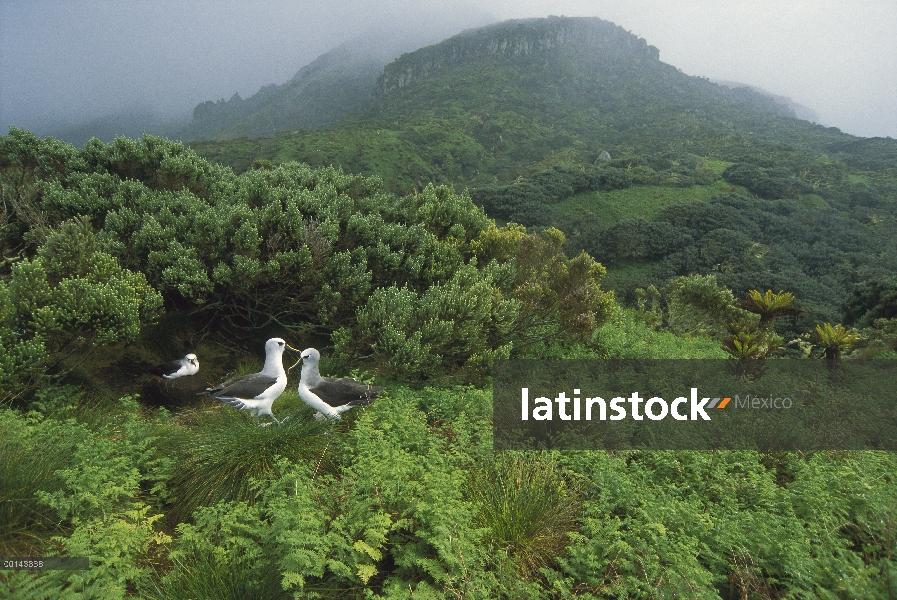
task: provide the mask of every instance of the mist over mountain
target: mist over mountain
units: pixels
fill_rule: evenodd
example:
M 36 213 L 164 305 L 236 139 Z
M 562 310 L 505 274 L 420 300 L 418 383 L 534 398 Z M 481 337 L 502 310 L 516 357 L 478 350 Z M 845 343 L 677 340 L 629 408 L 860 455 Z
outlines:
M 386 20 L 382 14 L 361 33 L 329 50 L 303 66 L 287 82 L 266 84 L 252 94 L 242 96 L 236 91 L 226 97 L 209 99 L 193 106 L 185 106 L 175 114 L 162 112 L 150 101 L 81 122 L 76 119 L 49 121 L 31 129 L 41 135 L 52 135 L 79 146 L 92 136 L 107 142 L 117 136 L 138 137 L 144 133 L 182 140 L 225 139 L 248 136 L 254 137 L 299 129 L 317 128 L 330 124 L 371 98 L 371 92 L 383 66 L 403 53 L 437 42 L 465 28 L 490 22 L 495 18 L 482 11 L 474 11 L 464 14 L 450 14 L 438 9 L 422 7 L 409 13 L 402 22 Z
M 405 54 L 385 65 L 375 79 L 374 63 L 348 48 L 337 49 L 307 66 L 290 83 L 269 87 L 250 99 L 204 104 L 196 108 L 193 127 L 208 139 L 255 138 L 253 142 L 193 144 L 203 155 L 245 171 L 255 159 L 297 160 L 317 165 L 340 165 L 347 170 L 380 175 L 394 191 L 402 192 L 434 182 L 476 185 L 517 178 L 523 168 L 551 158 L 589 164 L 604 150 L 676 148 L 706 156 L 723 136 L 749 136 L 772 140 L 809 139 L 821 135 L 822 128 L 796 118 L 795 105 L 747 87 L 731 88 L 689 75 L 660 60 L 660 50 L 611 22 L 596 18 L 551 18 L 518 20 L 473 29 Z
M 225 139 L 271 135 L 278 132 L 318 128 L 331 124 L 350 111 L 370 100 L 373 87 L 383 66 L 388 60 L 389 52 L 372 53 L 358 44 L 342 44 L 300 69 L 291 80 L 283 84 L 269 84 L 244 101 L 237 93 L 228 100 L 208 101 L 195 106 L 191 123 L 179 135 L 186 140 Z
M 821 124 L 820 118 L 817 112 L 810 108 L 795 102 L 791 99 L 785 96 L 773 94 L 759 87 L 732 81 L 712 79 L 714 80 L 710 80 L 719 85 L 734 89 L 747 88 L 752 91 L 771 98 L 788 109 L 792 110 L 797 118 Z
M 377 27 L 323 54 L 303 67 L 288 82 L 268 84 L 246 99 L 236 92 L 227 99 L 207 100 L 193 107 L 191 116 L 171 117 L 159 117 L 151 107 L 137 107 L 94 119 L 76 126 L 47 125 L 39 129 L 39 134 L 51 134 L 77 145 L 94 136 L 108 142 L 117 135 L 136 137 L 144 133 L 185 140 L 224 140 L 244 137 L 257 138 L 289 131 L 318 129 L 332 125 L 347 117 L 352 123 L 373 116 L 362 109 L 376 104 L 386 91 L 399 88 L 412 81 L 438 74 L 442 69 L 479 56 L 512 54 L 526 56 L 556 47 L 584 48 L 584 31 L 604 22 L 605 33 L 591 32 L 592 57 L 581 56 L 587 63 L 592 59 L 630 61 L 632 52 L 649 48 L 647 42 L 606 21 L 595 18 L 568 19 L 554 18 L 518 20 L 472 29 L 441 42 L 449 29 L 461 22 L 431 23 L 428 28 Z M 721 81 L 720 85 L 736 89 L 728 98 L 783 114 L 818 121 L 814 112 L 785 98 L 750 86 Z M 528 39 L 515 39 L 524 27 L 549 29 Z M 573 86 L 566 101 L 576 103 L 584 90 Z M 659 51 L 652 46 L 653 62 L 659 63 Z M 592 76 L 597 73 L 586 70 L 582 75 Z M 639 77 L 656 77 L 644 71 Z M 610 36 L 600 42 L 600 35 Z M 638 66 L 643 72 L 647 65 Z
M 134 138 L 147 134 L 177 139 L 190 121 L 186 113 L 180 117 L 163 117 L 144 105 L 128 110 L 101 117 L 76 125 L 49 125 L 41 129 L 48 134 L 80 147 L 93 137 L 108 142 L 119 136 Z

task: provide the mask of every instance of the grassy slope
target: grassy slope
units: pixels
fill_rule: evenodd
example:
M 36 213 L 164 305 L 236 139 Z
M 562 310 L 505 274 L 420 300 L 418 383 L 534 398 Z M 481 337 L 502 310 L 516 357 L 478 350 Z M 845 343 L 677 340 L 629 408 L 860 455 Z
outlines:
M 584 192 L 570 197 L 555 206 L 566 214 L 591 213 L 598 217 L 601 223 L 612 224 L 625 219 L 642 218 L 649 219 L 655 216 L 665 207 L 681 203 L 706 201 L 716 195 L 738 192 L 743 189 L 720 180 L 710 185 L 695 185 L 684 188 L 659 186 L 635 186 L 621 190 Z

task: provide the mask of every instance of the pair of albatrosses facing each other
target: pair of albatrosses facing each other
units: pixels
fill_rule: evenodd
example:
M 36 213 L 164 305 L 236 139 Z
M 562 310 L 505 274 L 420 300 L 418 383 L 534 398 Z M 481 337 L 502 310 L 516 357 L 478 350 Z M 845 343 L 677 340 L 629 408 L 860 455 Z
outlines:
M 266 356 L 264 368 L 258 373 L 232 378 L 213 388 L 208 388 L 205 393 L 240 410 L 248 410 L 257 421 L 261 415 L 267 415 L 277 423 L 281 423 L 271 412 L 272 403 L 286 390 L 287 374 L 282 361 L 283 352 L 288 349 L 299 352 L 280 338 L 272 338 L 265 343 Z M 319 370 L 320 353 L 316 349 L 310 348 L 301 352 L 300 362 L 304 360 L 298 390 L 301 399 L 326 418 L 339 418 L 340 414 L 355 406 L 370 403 L 384 387 L 368 385 L 349 378 L 334 379 L 320 377 Z

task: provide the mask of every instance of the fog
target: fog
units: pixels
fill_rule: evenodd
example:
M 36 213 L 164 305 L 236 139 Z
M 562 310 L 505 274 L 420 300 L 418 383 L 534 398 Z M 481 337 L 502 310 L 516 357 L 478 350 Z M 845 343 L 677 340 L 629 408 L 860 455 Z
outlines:
M 161 118 L 188 119 L 195 104 L 239 94 L 246 99 L 266 84 L 286 82 L 303 66 L 339 44 L 360 37 L 384 37 L 395 53 L 432 43 L 467 28 L 507 19 L 553 15 L 596 16 L 616 23 L 659 48 L 661 60 L 689 74 L 752 85 L 789 98 L 817 112 L 820 122 L 859 136 L 897 136 L 897 4 L 891 0 L 732 0 L 648 1 L 562 0 L 394 1 L 337 0 L 327 3 L 281 0 L 158 0 L 151 2 L 92 0 L 1 0 L 0 5 L 0 127 L 4 133 L 10 124 L 42 132 L 116 113 L 143 112 Z

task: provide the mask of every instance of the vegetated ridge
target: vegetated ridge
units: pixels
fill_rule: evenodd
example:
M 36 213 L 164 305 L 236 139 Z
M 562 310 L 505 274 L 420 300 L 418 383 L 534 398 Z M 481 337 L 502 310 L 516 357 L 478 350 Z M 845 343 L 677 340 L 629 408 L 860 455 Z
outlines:
M 634 303 L 637 288 L 662 287 L 674 276 L 711 273 L 740 297 L 750 289 L 792 290 L 807 305 L 807 325 L 852 314 L 850 295 L 892 272 L 897 265 L 887 240 L 895 233 L 894 212 L 897 195 L 894 140 L 857 138 L 795 117 L 794 107 L 777 98 L 746 87 L 733 88 L 688 75 L 661 61 L 657 48 L 601 18 L 555 18 L 514 21 L 466 31 L 440 43 L 403 55 L 385 67 L 368 101 L 327 129 L 284 133 L 274 137 L 192 144 L 199 154 L 244 171 L 256 160 L 278 162 L 293 160 L 380 176 L 389 190 L 405 194 L 434 181 L 467 190 L 491 217 L 535 227 L 555 226 L 566 232 L 568 252 L 585 250 L 612 269 L 608 281 L 623 302 Z
M 301 68 L 290 80 L 282 84 L 269 84 L 245 100 L 235 93 L 229 100 L 205 101 L 194 107 L 191 123 L 174 137 L 184 140 L 225 140 L 243 137 L 258 137 L 302 129 L 317 129 L 328 126 L 355 109 L 371 101 L 373 89 L 385 65 L 403 53 L 442 38 L 452 26 L 452 21 L 431 21 L 416 27 L 393 25 L 379 26 L 335 47 Z M 467 22 L 477 17 L 467 17 Z
M 298 131 L 272 139 L 236 140 L 228 144 L 193 144 L 202 155 L 230 164 L 239 171 L 247 169 L 256 157 L 276 161 L 295 159 L 317 165 L 338 164 L 350 170 L 381 175 L 391 188 L 402 193 L 430 182 L 475 184 L 496 178 L 514 180 L 521 169 L 563 152 L 579 162 L 593 162 L 601 150 L 631 143 L 661 145 L 685 140 L 694 143 L 749 128 L 757 136 L 786 126 L 773 115 L 794 117 L 793 111 L 765 95 L 746 89 L 732 90 L 683 73 L 659 60 L 659 50 L 614 24 L 595 18 L 555 18 L 508 22 L 466 31 L 437 44 L 406 54 L 387 65 L 367 94 L 356 95 L 357 107 L 324 131 Z M 315 129 L 323 120 L 304 123 L 300 129 Z M 257 138 L 260 132 L 242 129 L 244 136 Z M 234 110 L 250 102 L 233 100 Z M 344 106 L 335 98 L 329 98 L 331 106 Z M 327 113 L 331 107 L 318 104 L 317 109 Z M 199 114 L 208 109 L 208 103 L 196 108 Z
M 342 44 L 304 67 L 287 83 L 267 85 L 254 95 L 244 100 L 236 92 L 229 100 L 207 101 L 196 106 L 191 123 L 181 134 L 182 139 L 230 139 L 239 137 L 272 135 L 278 132 L 319 128 L 332 123 L 367 100 L 384 62 L 378 57 L 359 53 Z

